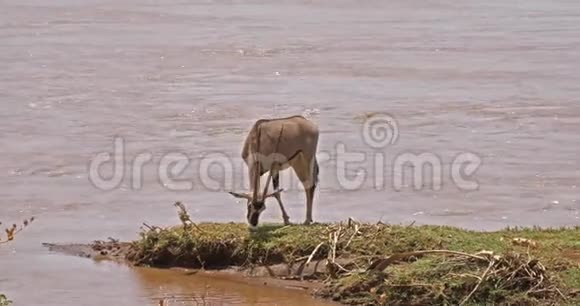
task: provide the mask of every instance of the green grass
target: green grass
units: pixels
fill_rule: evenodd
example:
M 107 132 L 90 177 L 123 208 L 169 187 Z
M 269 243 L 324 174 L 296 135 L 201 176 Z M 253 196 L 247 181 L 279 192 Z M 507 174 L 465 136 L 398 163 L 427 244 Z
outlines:
M 179 226 L 142 232 L 140 240 L 134 242 L 128 258 L 136 264 L 162 267 L 175 266 L 195 268 L 213 268 L 288 263 L 307 257 L 321 244 L 313 259 L 327 259 L 334 249 L 337 258 L 343 260 L 343 266 L 349 273 L 331 271 L 319 277 L 325 286 L 317 295 L 346 304 L 389 305 L 458 305 L 478 286 L 465 305 L 484 304 L 517 304 L 536 305 L 563 304 L 580 305 L 580 241 L 580 228 L 545 229 L 535 228 L 508 229 L 494 232 L 479 232 L 444 226 L 407 226 L 364 224 L 319 224 L 304 226 L 264 225 L 252 232 L 245 224 L 225 223 L 204 223 L 185 227 Z M 380 271 L 366 271 L 366 267 L 383 257 L 398 253 L 433 249 L 455 251 L 473 254 L 485 250 L 500 256 L 495 259 L 493 267 L 480 284 L 480 279 L 488 267 L 488 262 L 474 260 L 467 257 L 438 254 L 414 256 L 393 263 Z M 515 237 L 527 239 L 537 245 L 517 245 L 512 242 Z
M 275 225 L 264 225 L 254 231 L 249 231 L 246 224 L 234 224 L 204 223 L 186 230 L 182 226 L 156 231 L 149 231 L 141 233 L 141 240 L 134 242 L 134 246 L 129 258 L 138 264 L 156 266 L 176 266 L 194 268 L 217 268 L 235 265 L 240 266 L 258 263 L 280 263 L 295 257 L 307 255 L 311 253 L 318 242 L 318 236 L 325 226 L 299 227 L 286 227 Z

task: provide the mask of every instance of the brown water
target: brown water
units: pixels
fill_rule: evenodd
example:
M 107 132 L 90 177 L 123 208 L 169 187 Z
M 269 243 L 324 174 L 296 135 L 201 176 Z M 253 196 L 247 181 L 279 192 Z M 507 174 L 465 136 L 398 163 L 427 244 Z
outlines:
M 245 174 L 238 157 L 245 131 L 256 118 L 308 113 L 321 126 L 320 154 L 331 152 L 339 142 L 347 144 L 347 151 L 367 153 L 367 162 L 348 164 L 346 173 L 351 179 L 365 169 L 373 175 L 374 150 L 362 141 L 360 119 L 374 112 L 388 112 L 399 122 L 399 141 L 384 149 L 384 189 L 376 191 L 370 178 L 353 191 L 339 185 L 336 154 L 321 162 L 321 183 L 314 210 L 315 221 L 332 221 L 349 218 L 396 223 L 435 223 L 489 230 L 511 225 L 567 226 L 580 224 L 579 182 L 580 117 L 580 2 L 571 0 L 481 1 L 254 1 L 117 1 L 0 1 L 0 220 L 9 223 L 34 215 L 39 219 L 11 245 L 0 248 L 0 288 L 20 305 L 140 305 L 161 294 L 198 294 L 208 281 L 212 297 L 239 304 L 270 303 L 277 297 L 280 303 L 308 304 L 304 296 L 193 277 L 132 269 L 49 253 L 41 242 L 83 242 L 110 237 L 132 240 L 142 222 L 166 226 L 177 221 L 172 203 L 179 199 L 189 207 L 195 220 L 244 221 L 244 209 L 222 190 L 209 190 L 200 183 L 198 163 L 208 153 L 221 153 L 233 158 L 235 177 Z M 145 167 L 141 189 L 132 188 L 129 175 L 116 190 L 102 191 L 89 182 L 88 165 L 95 154 L 112 151 L 114 136 L 125 138 L 127 164 L 139 153 L 150 152 L 157 163 L 164 153 L 182 152 L 193 160 L 181 177 L 196 182 L 192 191 L 176 191 L 163 187 L 154 162 Z M 394 189 L 392 173 L 397 155 L 428 152 L 441 158 L 444 174 L 441 190 Z M 477 191 L 460 190 L 449 177 L 449 164 L 461 151 L 478 155 L 483 162 L 473 177 L 480 183 Z M 302 190 L 289 190 L 284 199 L 292 221 L 301 222 L 304 217 Z M 275 205 L 264 213 L 266 221 L 281 221 Z M 213 178 L 225 177 L 218 168 L 211 168 Z

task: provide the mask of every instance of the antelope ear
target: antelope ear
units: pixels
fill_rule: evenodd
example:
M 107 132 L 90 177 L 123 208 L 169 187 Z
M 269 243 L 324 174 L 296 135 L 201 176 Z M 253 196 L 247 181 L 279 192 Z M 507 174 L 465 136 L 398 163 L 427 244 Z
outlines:
M 230 191 L 229 193 L 228 191 L 228 193 L 237 198 L 242 198 L 250 200 L 251 198 L 251 196 L 249 194 L 245 193 L 238 193 Z
M 265 198 L 268 198 L 276 195 L 284 191 L 284 189 L 278 189 L 268 194 Z

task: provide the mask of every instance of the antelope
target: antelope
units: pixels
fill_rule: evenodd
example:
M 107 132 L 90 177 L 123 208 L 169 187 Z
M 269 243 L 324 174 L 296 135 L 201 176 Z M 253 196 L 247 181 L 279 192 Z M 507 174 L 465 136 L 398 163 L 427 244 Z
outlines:
M 290 224 L 290 219 L 281 200 L 281 193 L 284 189 L 279 189 L 279 173 L 291 167 L 303 186 L 306 194 L 306 217 L 303 224 L 307 225 L 312 223 L 312 210 L 314 194 L 318 183 L 319 168 L 316 153 L 318 144 L 319 132 L 317 125 L 300 115 L 281 118 L 267 119 L 260 119 L 255 122 L 246 137 L 241 154 L 248 171 L 250 182 L 250 193 L 228 192 L 236 198 L 242 198 L 247 200 L 247 221 L 253 229 L 258 225 L 260 214 L 266 209 L 265 200 L 271 197 L 275 197 L 279 205 L 285 226 Z M 268 171 L 267 181 L 261 195 L 258 194 L 260 178 Z M 273 191 L 268 193 L 269 182 L 272 181 Z

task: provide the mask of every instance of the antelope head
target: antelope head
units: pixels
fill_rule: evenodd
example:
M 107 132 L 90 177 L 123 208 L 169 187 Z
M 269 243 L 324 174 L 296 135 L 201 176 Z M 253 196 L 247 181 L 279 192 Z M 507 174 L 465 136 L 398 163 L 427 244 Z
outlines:
M 266 209 L 265 200 L 280 193 L 284 190 L 283 189 L 279 189 L 272 192 L 268 194 L 268 187 L 271 179 L 271 175 L 269 172 L 267 182 L 262 193 L 262 195 L 258 195 L 257 189 L 259 188 L 255 187 L 253 194 L 247 193 L 240 193 L 229 191 L 230 194 L 237 198 L 242 198 L 247 200 L 246 207 L 247 205 L 247 212 L 246 216 L 248 224 L 253 228 L 257 226 L 259 221 L 260 214 Z M 257 180 L 259 180 L 259 176 L 257 176 Z M 253 186 L 259 186 L 256 184 Z

